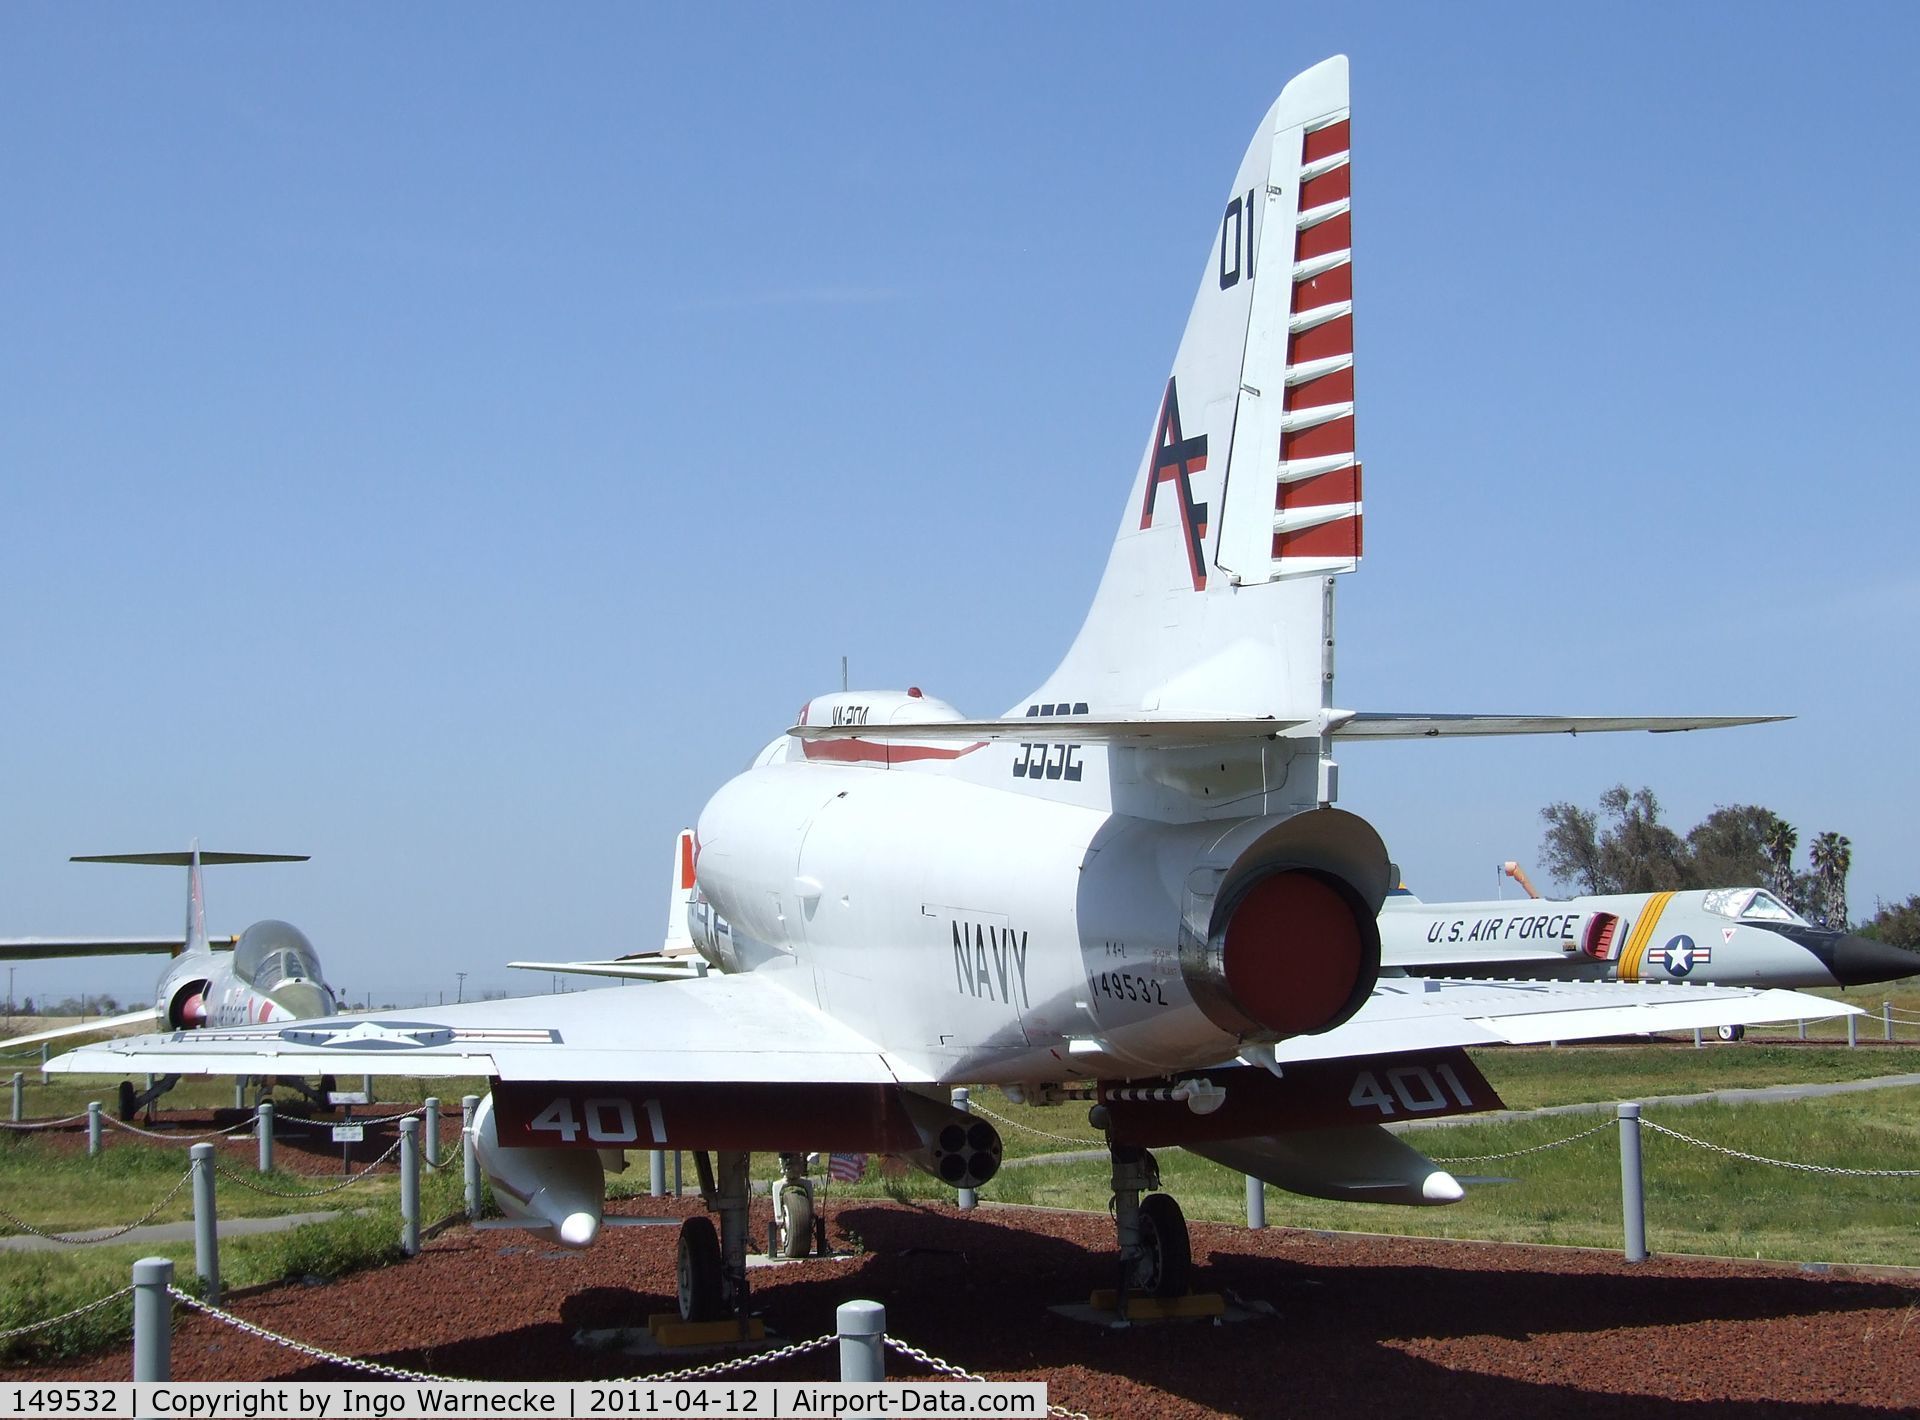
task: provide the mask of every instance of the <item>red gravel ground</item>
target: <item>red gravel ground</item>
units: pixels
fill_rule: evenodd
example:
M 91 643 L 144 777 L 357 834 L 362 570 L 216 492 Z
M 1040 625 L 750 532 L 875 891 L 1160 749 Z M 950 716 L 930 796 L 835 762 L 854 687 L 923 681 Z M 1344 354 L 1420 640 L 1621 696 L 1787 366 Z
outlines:
M 1458 1416 L 1848 1416 L 1920 1411 L 1920 1285 L 1781 1266 L 1659 1259 L 1633 1268 L 1612 1254 L 1195 1225 L 1199 1286 L 1270 1303 L 1279 1315 L 1225 1327 L 1179 1322 L 1112 1332 L 1068 1321 L 1047 1310 L 1112 1281 L 1112 1226 L 1104 1217 L 1009 1209 L 956 1210 L 859 1201 L 828 1206 L 832 1240 L 863 1250 L 851 1262 L 808 1261 L 754 1272 L 755 1304 L 774 1333 L 793 1341 L 830 1333 L 836 1304 L 857 1297 L 884 1301 L 891 1334 L 994 1379 L 1046 1378 L 1053 1401 L 1095 1416 Z M 560 1252 L 519 1233 L 452 1228 L 410 1263 L 319 1286 L 279 1285 L 233 1303 L 235 1311 L 262 1326 L 343 1354 L 452 1375 L 502 1380 L 620 1377 L 688 1362 L 588 1352 L 572 1340 L 577 1329 L 635 1325 L 673 1307 L 675 1228 L 611 1228 L 586 1252 Z M 356 1379 L 196 1315 L 180 1318 L 172 1350 L 176 1379 Z M 8 1377 L 126 1378 L 129 1352 L 120 1347 L 88 1361 Z M 750 1370 L 753 1380 L 831 1378 L 831 1353 Z M 661 1215 L 696 1211 L 694 1200 L 629 1200 L 619 1209 Z M 889 1374 L 912 1375 L 914 1367 L 890 1357 Z

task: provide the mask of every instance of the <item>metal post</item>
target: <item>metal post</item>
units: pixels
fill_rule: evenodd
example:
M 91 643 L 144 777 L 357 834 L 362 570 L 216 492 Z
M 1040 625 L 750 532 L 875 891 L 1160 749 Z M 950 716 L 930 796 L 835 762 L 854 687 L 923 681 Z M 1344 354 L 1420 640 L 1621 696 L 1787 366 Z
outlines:
M 1266 1225 L 1265 1212 L 1264 1185 L 1263 1180 L 1247 1174 L 1245 1182 L 1246 1194 L 1247 1227 L 1251 1230 L 1263 1229 Z
M 399 1121 L 400 1136 L 402 1247 L 407 1256 L 416 1256 L 420 1250 L 419 1191 L 420 1165 L 419 1135 L 420 1119 L 410 1116 Z
M 682 1196 L 683 1185 L 682 1172 L 682 1151 L 676 1149 L 673 1153 L 672 1178 L 673 1176 L 672 1190 L 674 1197 Z
M 873 1301 L 857 1300 L 840 1304 L 836 1310 L 836 1335 L 839 1343 L 840 1381 L 845 1382 L 878 1382 L 884 1379 L 884 1339 L 886 1324 L 885 1305 Z
M 221 1294 L 218 1253 L 214 1163 L 215 1147 L 211 1142 L 192 1144 L 190 1150 L 195 1237 L 195 1262 L 197 1274 L 205 1281 L 208 1301 L 218 1304 Z
M 262 1101 L 258 1106 L 256 1132 L 258 1151 L 258 1171 L 263 1174 L 271 1172 L 273 1168 L 274 1132 L 274 1108 L 271 1101 Z
M 244 1109 L 246 1077 L 242 1076 L 235 1076 L 233 1087 L 233 1108 L 237 1110 Z
M 39 1049 L 40 1061 L 41 1082 L 43 1086 L 49 1083 L 47 1066 L 49 1061 L 50 1043 L 42 1042 Z
M 1692 1031 L 1694 1048 L 1698 1049 L 1703 1048 L 1702 1029 L 1696 1026 Z
M 463 1168 L 466 1208 L 469 1221 L 478 1220 L 482 1209 L 479 1161 L 474 1136 L 474 1119 L 480 1104 L 480 1096 L 468 1095 L 462 1098 L 463 1129 L 462 1134 Z
M 362 1093 L 366 1095 L 368 1104 L 374 1103 L 373 1082 L 373 1076 L 367 1074 L 362 1076 Z
M 953 1087 L 951 1094 L 951 1103 L 954 1108 L 964 1114 L 971 1114 L 970 1092 L 967 1086 Z M 958 1206 L 961 1211 L 970 1211 L 976 1207 L 978 1199 L 977 1190 L 968 1188 L 958 1190 Z
M 23 1120 L 24 1100 L 24 1074 L 16 1071 L 12 1074 L 11 1087 L 11 1120 L 17 1124 Z
M 88 1136 L 88 1157 L 96 1156 L 102 1151 L 102 1105 L 96 1101 L 89 1103 L 87 1128 Z
M 440 1167 L 439 1128 L 440 1099 L 429 1095 L 423 1102 L 423 1128 L 424 1160 L 428 1170 L 436 1170 Z
M 1857 1047 L 1858 1042 L 1858 1032 L 1857 1028 L 1858 1016 L 1851 1014 L 1846 1017 L 1847 1025 L 1847 1043 L 1849 1048 Z
M 1801 1019 L 1798 1023 L 1798 1039 L 1802 1041 L 1807 1040 L 1807 1020 Z
M 163 1256 L 136 1260 L 132 1268 L 134 1342 L 133 1347 L 133 1381 L 164 1382 L 170 1380 L 171 1302 L 169 1292 L 173 1279 L 174 1263 Z
M 1883 1028 L 1884 1039 L 1890 1042 L 1894 1040 L 1894 1025 L 1891 1002 L 1883 1001 Z
M 1617 1106 L 1620 1142 L 1624 1235 L 1624 1258 L 1629 1262 L 1641 1262 L 1647 1260 L 1643 1174 L 1640 1129 L 1641 1103 L 1624 1101 Z
M 649 1191 L 651 1197 L 658 1198 L 666 1196 L 665 1152 L 657 1148 L 649 1151 Z

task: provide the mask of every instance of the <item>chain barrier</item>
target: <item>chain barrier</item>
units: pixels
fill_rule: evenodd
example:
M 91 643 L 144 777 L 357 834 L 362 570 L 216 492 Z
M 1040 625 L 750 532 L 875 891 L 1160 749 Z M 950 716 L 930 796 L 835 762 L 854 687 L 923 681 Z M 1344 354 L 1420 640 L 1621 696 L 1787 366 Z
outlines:
M 1781 1160 L 1737 1150 L 1690 1136 L 1643 1117 L 1641 1123 L 1647 1128 L 1694 1146 L 1746 1161 L 1806 1172 L 1834 1176 L 1884 1178 L 1920 1178 L 1920 1169 L 1902 1170 L 1853 1169 Z
M 728 1374 L 754 1366 L 810 1353 L 827 1347 L 838 1339 L 834 1336 L 823 1336 L 766 1352 L 753 1354 L 701 1366 L 621 1378 L 608 1384 L 619 1385 L 696 1380 Z
M 0 1128 L 22 1131 L 33 1131 L 61 1127 L 85 1120 L 88 1116 L 84 1113 L 53 1120 L 32 1122 L 20 1122 L 0 1121 Z
M 167 1290 L 172 1299 L 253 1337 L 280 1345 L 311 1358 L 359 1371 L 396 1380 L 460 1384 L 462 1378 L 389 1366 L 335 1353 L 268 1330 L 170 1285 Z
M 986 1378 L 934 1356 L 922 1349 L 890 1335 L 883 1335 L 881 1341 L 888 1349 L 917 1362 L 940 1374 L 962 1381 L 985 1384 Z M 1085 1413 L 1074 1411 L 1062 1406 L 1049 1404 L 1047 1414 L 1067 1420 L 1091 1420 Z
M 1593 1127 L 1570 1136 L 1529 1147 L 1505 1152 L 1470 1156 L 1429 1156 L 1434 1162 L 1444 1164 L 1458 1164 L 1484 1162 L 1508 1159 L 1545 1151 L 1567 1145 L 1589 1137 L 1613 1126 L 1617 1122 L 1613 1119 L 1607 1119 Z
M 0 1217 L 25 1232 L 54 1242 L 71 1245 L 84 1245 L 103 1242 L 119 1237 L 149 1222 L 168 1206 L 192 1178 L 190 1169 L 184 1172 L 167 1195 L 146 1214 L 133 1222 L 108 1232 L 81 1236 L 71 1236 L 45 1231 L 0 1207 Z
M 1901 1007 L 1888 1006 L 1884 1009 L 1898 1022 L 1920 1022 L 1920 1013 L 1910 1012 Z
M 286 1199 L 316 1198 L 341 1191 L 362 1181 L 376 1170 L 399 1150 L 401 1141 L 397 1140 L 385 1152 L 360 1171 L 351 1175 L 343 1181 L 313 1190 L 293 1191 L 277 1190 L 258 1183 L 244 1173 L 219 1163 L 215 1164 L 216 1173 L 256 1193 Z
M 1001 1115 L 976 1102 L 970 1102 L 971 1112 L 1020 1131 L 1053 1141 L 1097 1147 L 1103 1149 L 1107 1147 L 1107 1141 L 1100 1137 L 1069 1136 L 1048 1132 Z
M 109 1305 L 132 1293 L 133 1287 L 127 1286 L 115 1292 L 56 1317 L 44 1319 L 13 1328 L 0 1331 L 0 1341 L 4 1341 L 71 1321 Z
M 329 1120 L 321 1120 L 295 1115 L 276 1112 L 275 1117 L 276 1124 L 295 1124 L 327 1128 L 344 1123 L 367 1126 L 375 1126 L 395 1122 L 424 1113 L 424 1104 L 404 1112 L 387 1116 Z
M 170 1143 L 192 1143 L 234 1134 L 237 1131 L 253 1127 L 256 1121 L 251 1116 L 229 1127 L 192 1135 L 185 1135 L 147 1130 L 109 1115 L 102 1111 L 103 1122 L 113 1128 L 144 1137 Z

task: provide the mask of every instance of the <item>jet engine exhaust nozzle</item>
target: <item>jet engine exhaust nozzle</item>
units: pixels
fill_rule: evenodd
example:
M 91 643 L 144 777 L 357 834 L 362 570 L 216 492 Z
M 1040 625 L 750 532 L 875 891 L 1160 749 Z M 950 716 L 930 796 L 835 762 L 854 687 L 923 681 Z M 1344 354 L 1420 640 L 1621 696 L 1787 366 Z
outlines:
M 1183 972 L 1200 1007 L 1216 1025 L 1240 1035 L 1279 1038 L 1328 1031 L 1350 1019 L 1368 997 L 1378 976 L 1381 950 L 1377 924 L 1356 890 L 1339 875 L 1317 868 L 1283 866 L 1250 875 L 1220 899 L 1206 944 L 1191 943 L 1183 955 Z

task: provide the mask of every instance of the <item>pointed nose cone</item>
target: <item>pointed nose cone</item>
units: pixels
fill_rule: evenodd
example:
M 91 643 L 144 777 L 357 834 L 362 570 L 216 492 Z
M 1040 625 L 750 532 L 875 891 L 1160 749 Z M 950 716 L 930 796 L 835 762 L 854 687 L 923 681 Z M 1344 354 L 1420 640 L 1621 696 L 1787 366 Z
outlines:
M 1920 973 L 1920 953 L 1874 940 L 1852 935 L 1843 935 L 1834 942 L 1830 970 L 1840 986 L 1857 986 L 1889 981 Z

